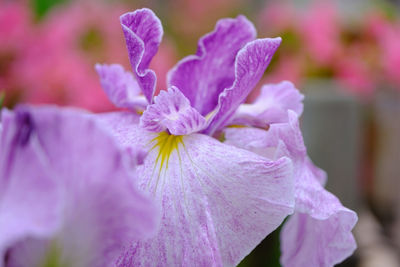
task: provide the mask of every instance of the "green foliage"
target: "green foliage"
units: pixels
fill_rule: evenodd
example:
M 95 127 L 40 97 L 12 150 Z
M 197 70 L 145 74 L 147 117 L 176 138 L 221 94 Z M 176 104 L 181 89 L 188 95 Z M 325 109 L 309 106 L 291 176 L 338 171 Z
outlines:
M 67 2 L 69 0 L 32 0 L 31 3 L 32 3 L 32 7 L 36 16 L 37 19 L 40 19 L 44 17 L 50 10 L 52 8 L 57 5 L 62 4 Z
M 281 266 L 279 261 L 281 253 L 280 250 L 280 241 L 279 237 L 282 225 L 280 227 L 265 238 L 246 258 L 242 260 L 242 262 L 236 267 L 251 267 L 256 266 L 275 267 L 279 267 Z

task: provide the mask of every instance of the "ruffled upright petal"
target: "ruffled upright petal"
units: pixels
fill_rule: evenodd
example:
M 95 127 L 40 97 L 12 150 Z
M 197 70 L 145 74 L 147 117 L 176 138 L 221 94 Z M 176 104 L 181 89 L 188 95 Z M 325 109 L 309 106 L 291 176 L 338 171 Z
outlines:
M 132 73 L 125 71 L 123 67 L 118 64 L 106 65 L 96 64 L 95 68 L 100 78 L 100 81 L 103 88 L 109 99 L 116 107 L 129 109 L 133 111 L 144 110 L 148 103 L 144 96 L 140 96 L 141 90 L 137 82 L 133 77 Z
M 191 55 L 181 60 L 168 74 L 168 82 L 169 86 L 175 86 L 181 90 L 184 95 L 188 98 L 192 106 L 198 110 L 204 116 L 216 107 L 218 99 L 218 95 L 226 88 L 233 84 L 235 77 L 235 69 L 234 64 L 236 55 L 241 48 L 256 37 L 256 31 L 253 25 L 243 16 L 239 16 L 234 19 L 221 19 L 217 24 L 213 32 L 207 34 L 199 40 L 196 55 Z
M 224 144 L 206 135 L 196 134 L 181 136 L 175 136 L 164 133 L 154 134 L 145 131 L 135 124 L 125 124 L 127 116 L 121 113 L 122 126 L 113 125 L 115 137 L 126 147 L 134 146 L 138 143 L 146 145 L 148 153 L 143 165 L 138 168 L 140 185 L 143 190 L 149 192 L 162 208 L 162 220 L 160 230 L 156 237 L 134 244 L 121 260 L 119 266 L 235 266 L 269 233 L 278 227 L 284 218 L 293 211 L 294 199 L 291 161 L 284 157 L 273 162 L 253 153 Z M 102 117 L 106 125 L 109 118 Z M 117 120 L 116 114 L 112 119 Z
M 59 264 L 56 266 L 109 266 L 117 260 L 120 254 L 130 243 L 149 236 L 156 230 L 157 218 L 156 210 L 152 203 L 137 190 L 133 184 L 134 174 L 128 171 L 126 157 L 105 130 L 89 116 L 76 111 L 59 109 L 47 107 L 38 109 L 19 107 L 11 122 L 6 124 L 2 137 L 1 145 L 6 145 L 7 149 L 1 152 L 2 162 L 7 162 L 0 167 L 1 179 L 7 180 L 6 187 L 2 187 L 0 202 L 0 240 L 1 264 L 6 250 L 8 266 L 48 266 L 49 262 Z M 139 153 L 138 161 L 143 159 Z
M 302 101 L 304 97 L 294 86 L 290 81 L 284 81 L 277 84 L 270 84 L 264 85 L 261 89 L 261 93 L 253 104 L 241 104 L 235 114 L 232 124 L 245 125 L 260 127 L 264 127 L 272 123 L 282 123 L 288 121 L 288 116 L 287 114 L 288 110 L 293 110 L 299 117 L 303 110 L 303 105 Z
M 141 88 L 144 95 L 149 103 L 152 103 L 152 99 L 154 94 L 156 83 L 156 75 L 154 71 L 148 68 L 149 64 L 156 53 L 161 42 L 163 31 L 161 23 L 155 14 L 149 9 L 144 8 L 122 15 L 120 18 L 121 24 L 125 37 L 131 64 L 138 83 Z
M 235 61 L 235 79 L 233 84 L 231 87 L 227 88 L 219 95 L 217 107 L 213 110 L 210 118 L 208 127 L 204 131 L 204 133 L 212 135 L 215 131 L 222 129 L 231 119 L 239 105 L 243 103 L 250 92 L 261 78 L 264 72 L 271 60 L 273 55 L 281 42 L 281 38 L 267 38 L 265 39 L 258 39 L 249 43 L 239 51 Z
M 294 164 L 295 191 L 296 203 L 296 212 L 286 223 L 281 234 L 281 242 L 282 254 L 281 261 L 284 266 L 331 266 L 342 261 L 354 252 L 356 245 L 351 231 L 357 220 L 357 215 L 352 211 L 344 207 L 334 195 L 324 189 L 322 185 L 326 178 L 324 172 L 314 166 L 308 158 L 299 126 L 297 113 L 289 110 L 288 122 L 271 125 L 268 131 L 254 128 L 229 128 L 225 130 L 225 137 L 227 143 L 252 151 L 273 159 L 285 155 L 292 159 Z
M 174 135 L 185 135 L 202 130 L 206 124 L 205 118 L 195 109 L 191 106 L 188 99 L 175 87 L 171 87 L 166 91 L 161 91 L 159 95 L 155 97 L 154 104 L 149 105 L 143 114 L 140 120 L 140 126 L 149 131 L 154 132 L 160 132 L 168 129 L 169 132 Z

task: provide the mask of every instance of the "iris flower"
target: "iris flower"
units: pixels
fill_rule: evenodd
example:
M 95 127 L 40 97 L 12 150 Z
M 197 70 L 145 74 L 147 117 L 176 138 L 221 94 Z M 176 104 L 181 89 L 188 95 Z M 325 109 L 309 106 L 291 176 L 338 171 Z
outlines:
M 142 153 L 138 151 L 128 157 L 113 140 L 111 136 L 92 119 L 78 111 L 60 110 L 54 107 L 33 108 L 20 106 L 14 112 L 3 110 L 0 133 L 0 266 L 37 266 L 41 267 L 72 266 L 82 267 L 95 266 L 112 266 L 118 259 L 125 247 L 129 247 L 131 241 L 146 238 L 155 232 L 158 221 L 157 211 L 153 203 L 134 186 L 134 167 L 142 158 Z
M 252 24 L 243 16 L 220 20 L 213 31 L 200 38 L 196 54 L 182 59 L 168 74 L 168 89 L 154 97 L 156 75 L 148 66 L 156 52 L 163 34 L 161 22 L 150 9 L 141 9 L 121 16 L 121 22 L 126 41 L 133 73 L 126 71 L 119 65 L 96 65 L 104 90 L 115 105 L 129 110 L 101 115 L 97 118 L 111 131 L 117 141 L 128 150 L 143 149 L 147 154 L 143 164 L 137 167 L 139 188 L 151 195 L 161 210 L 161 225 L 155 237 L 133 243 L 120 259 L 119 266 L 236 266 L 266 236 L 278 227 L 288 215 L 296 212 L 289 220 L 283 234 L 283 263 L 288 266 L 303 266 L 303 261 L 316 266 L 325 266 L 341 260 L 351 254 L 355 247 L 351 232 L 356 219 L 355 214 L 341 206 L 337 199 L 325 191 L 318 182 L 324 174 L 308 160 L 297 125 L 297 117 L 302 111 L 302 97 L 290 82 L 265 86 L 259 100 L 253 104 L 242 104 L 250 92 L 261 78 L 281 40 L 277 38 L 256 39 L 256 32 Z M 241 130 L 261 131 L 267 144 L 259 143 L 259 136 L 242 134 Z M 336 207 L 343 210 L 345 220 L 340 220 Z M 239 144 L 243 140 L 247 140 L 255 146 L 248 147 Z M 314 221 L 320 226 L 312 229 Z

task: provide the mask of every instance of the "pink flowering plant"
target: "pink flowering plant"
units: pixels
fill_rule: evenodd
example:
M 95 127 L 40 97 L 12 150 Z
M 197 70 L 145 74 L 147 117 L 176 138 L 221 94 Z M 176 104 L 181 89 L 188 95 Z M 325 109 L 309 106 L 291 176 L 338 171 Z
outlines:
M 104 1 L 85 0 L 81 1 L 70 1 L 62 5 L 56 5 L 39 21 L 34 21 L 34 15 L 27 1 L 21 1 L 0 1 L 0 90 L 6 92 L 5 105 L 11 107 L 18 103 L 51 104 L 66 105 L 84 108 L 94 112 L 107 111 L 115 109 L 101 89 L 98 78 L 93 66 L 97 62 L 115 60 L 125 66 L 129 66 L 122 34 L 118 20 L 119 15 L 128 7 L 120 3 L 109 4 Z M 160 52 L 153 63 L 156 73 L 165 74 L 175 60 L 174 52 L 166 42 L 160 49 Z
M 282 77 L 289 79 L 302 88 L 309 79 L 332 79 L 349 92 L 364 101 L 371 101 L 378 88 L 387 87 L 400 88 L 398 71 L 400 68 L 399 53 L 397 53 L 400 41 L 400 21 L 397 17 L 390 18 L 377 3 L 365 11 L 357 12 L 357 18 L 345 17 L 337 1 L 310 1 L 306 8 L 298 8 L 290 1 L 269 1 L 258 15 L 259 19 L 258 25 L 267 34 L 277 34 L 286 37 L 287 41 L 280 50 L 268 76 L 264 77 L 266 81 L 275 82 L 282 80 Z
M 332 266 L 350 256 L 357 247 L 351 231 L 357 220 L 357 214 L 343 206 L 336 197 L 324 189 L 326 174 L 314 165 L 308 157 L 299 126 L 303 97 L 290 81 L 264 85 L 258 98 L 252 103 L 244 104 L 247 96 L 260 80 L 281 42 L 281 38 L 258 38 L 254 26 L 243 16 L 219 20 L 213 31 L 200 38 L 196 54 L 185 57 L 168 72 L 166 89 L 155 96 L 157 75 L 149 66 L 161 43 L 163 29 L 157 16 L 150 9 L 140 9 L 121 16 L 120 20 L 125 38 L 132 72 L 117 64 L 95 66 L 104 90 L 112 103 L 123 111 L 95 114 L 49 107 L 40 108 L 20 107 L 13 112 L 3 111 L 1 128 L 0 179 L 0 217 L 0 266 L 111 266 L 235 266 L 287 218 L 281 233 L 281 263 L 285 266 Z

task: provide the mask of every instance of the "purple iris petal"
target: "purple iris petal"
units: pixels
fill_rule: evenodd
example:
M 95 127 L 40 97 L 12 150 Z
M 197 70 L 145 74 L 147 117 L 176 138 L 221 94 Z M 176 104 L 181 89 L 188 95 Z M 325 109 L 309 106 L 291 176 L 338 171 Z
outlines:
M 14 113 L 3 111 L 0 159 L 0 183 L 2 187 L 0 193 L 0 266 L 46 266 L 47 262 L 57 263 L 61 266 L 69 265 L 76 266 L 109 266 L 115 262 L 124 248 L 129 246 L 130 242 L 147 237 L 154 233 L 157 221 L 156 211 L 151 202 L 135 189 L 133 170 L 126 170 L 127 155 L 121 151 L 107 132 L 89 116 L 78 111 L 62 110 L 52 107 L 37 108 L 19 107 Z M 12 142 L 24 132 L 24 143 Z M 34 125 L 26 136 L 28 125 Z M 4 262 L 4 256 L 7 251 L 7 262 Z
M 314 266 L 329 267 L 341 262 L 352 254 L 356 248 L 356 243 L 351 232 L 357 221 L 357 215 L 352 211 L 342 206 L 339 200 L 332 194 L 324 189 L 316 179 L 310 175 L 309 180 L 303 175 L 303 181 L 297 181 L 296 190 L 296 213 L 290 217 L 283 227 L 281 234 L 281 248 L 282 252 L 281 261 L 284 266 Z
M 133 111 L 140 110 L 144 110 L 148 103 L 144 97 L 140 95 L 141 90 L 137 82 L 133 77 L 132 73 L 125 71 L 123 67 L 117 64 L 107 65 L 96 64 L 95 68 L 100 78 L 101 84 L 105 92 L 112 103 L 117 107 L 123 108 L 127 108 Z
M 154 94 L 156 83 L 156 75 L 153 70 L 147 69 L 150 63 L 157 51 L 162 38 L 163 32 L 162 26 L 160 21 L 154 13 L 148 9 L 144 8 L 122 15 L 120 18 L 121 24 L 124 34 L 129 54 L 130 62 L 139 85 L 141 88 L 144 95 L 149 103 L 152 103 L 152 99 Z
M 271 124 L 269 131 L 251 128 L 230 128 L 225 130 L 225 137 L 227 143 L 261 154 L 269 158 L 281 157 L 285 155 L 293 160 L 294 166 L 296 209 L 295 215 L 291 217 L 285 225 L 281 234 L 282 246 L 282 256 L 281 261 L 284 266 L 331 266 L 340 262 L 352 254 L 356 247 L 351 231 L 357 220 L 357 215 L 352 211 L 344 207 L 336 197 L 324 189 L 322 185 L 326 179 L 324 172 L 315 167 L 308 158 L 299 126 L 297 114 L 293 111 L 289 111 L 288 123 Z
M 35 133 L 30 132 L 29 136 L 25 135 L 27 141 L 21 143 L 16 141 L 20 139 L 21 133 L 26 132 L 27 125 L 20 120 L 21 116 L 25 117 L 30 116 L 25 112 L 12 113 L 8 111 L 2 111 L 2 130 L 0 142 L 0 252 L 0 267 L 5 266 L 4 257 L 8 249 L 18 240 L 24 239 L 29 236 L 39 236 L 43 238 L 47 238 L 54 234 L 60 223 L 61 200 L 57 190 L 57 183 L 49 177 L 47 167 L 37 155 L 42 152 L 31 142 L 38 143 Z
M 258 39 L 249 43 L 238 52 L 235 62 L 235 80 L 232 86 L 224 90 L 219 96 L 218 101 L 218 105 L 212 113 L 208 126 L 204 131 L 204 133 L 212 135 L 215 131 L 222 129 L 227 124 L 234 114 L 239 105 L 243 103 L 248 95 L 260 79 L 271 60 L 273 55 L 281 42 L 281 38 L 268 38 L 264 39 Z
M 304 97 L 294 86 L 291 82 L 284 81 L 277 84 L 270 84 L 264 85 L 261 89 L 261 93 L 255 101 L 251 104 L 244 104 L 240 105 L 231 124 L 255 126 L 258 127 L 264 127 L 272 123 L 278 123 L 287 122 L 288 118 L 287 113 L 288 110 L 293 110 L 299 117 L 303 110 L 303 105 L 302 101 Z
M 194 134 L 183 136 L 170 135 L 164 132 L 157 134 L 146 131 L 129 121 L 126 114 L 121 114 L 120 125 L 116 124 L 119 116 L 116 113 L 100 117 L 106 127 L 110 121 L 115 121 L 111 129 L 118 142 L 127 147 L 135 147 L 142 144 L 148 153 L 143 165 L 138 167 L 140 188 L 150 193 L 162 209 L 162 221 L 159 233 L 153 238 L 135 243 L 120 261 L 120 266 L 182 266 L 235 266 L 268 234 L 276 228 L 293 209 L 293 180 L 291 162 L 285 156 L 273 162 L 253 153 L 224 144 L 213 138 L 202 134 Z
M 256 31 L 253 25 L 243 16 L 239 16 L 234 19 L 223 19 L 219 20 L 213 32 L 207 34 L 199 40 L 196 54 L 183 58 L 168 74 L 168 82 L 170 86 L 175 86 L 181 90 L 184 95 L 188 98 L 192 106 L 198 110 L 204 116 L 215 108 L 217 104 L 219 94 L 226 88 L 232 85 L 235 78 L 235 68 L 234 64 L 236 55 L 241 48 L 247 43 L 256 37 Z
M 141 118 L 140 123 L 141 127 L 149 131 L 156 132 L 160 132 L 168 129 L 169 132 L 174 135 L 185 135 L 202 130 L 206 124 L 205 118 L 195 109 L 191 107 L 189 101 L 176 87 L 168 88 L 168 91 L 161 91 L 159 95 L 155 97 L 154 104 L 148 106 Z

